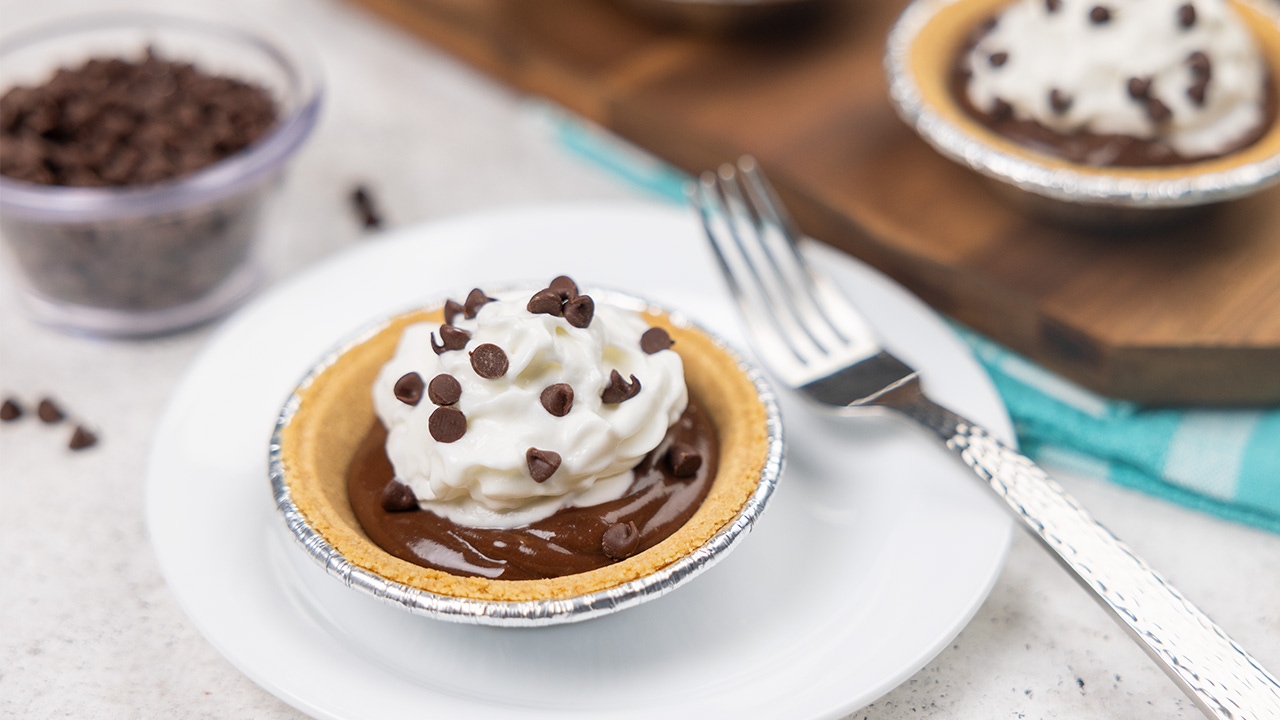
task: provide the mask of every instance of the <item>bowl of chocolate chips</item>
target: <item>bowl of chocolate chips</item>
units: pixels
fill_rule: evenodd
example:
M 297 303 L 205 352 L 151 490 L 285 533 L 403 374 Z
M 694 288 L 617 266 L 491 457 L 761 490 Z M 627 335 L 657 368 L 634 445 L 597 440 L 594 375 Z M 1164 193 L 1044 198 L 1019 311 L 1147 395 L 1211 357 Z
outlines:
M 319 361 L 284 405 L 270 450 L 270 477 L 279 511 L 299 550 L 345 584 L 417 614 L 462 623 L 508 626 L 537 626 L 586 620 L 646 602 L 678 587 L 710 567 L 741 541 L 764 509 L 782 469 L 782 440 L 778 406 L 764 378 L 717 338 L 675 314 L 619 292 L 581 289 L 563 275 L 544 287 L 501 291 L 471 290 L 464 298 L 405 312 L 377 322 Z
M 254 252 L 274 193 L 289 162 L 314 128 L 321 102 L 320 83 L 311 63 L 296 48 L 242 29 L 180 17 L 128 14 L 85 17 L 23 31 L 0 42 L 0 234 L 28 311 L 34 319 L 64 329 L 106 336 L 142 336 L 175 331 L 215 318 L 248 297 L 261 279 Z
M 1251 194 L 1280 180 L 1280 11 L 1270 2 L 1249 0 L 916 0 L 904 13 L 891 33 L 886 56 L 892 99 L 900 116 L 941 153 L 991 178 L 1011 197 L 1033 201 L 1030 206 L 1084 218 L 1170 217 L 1185 210 Z

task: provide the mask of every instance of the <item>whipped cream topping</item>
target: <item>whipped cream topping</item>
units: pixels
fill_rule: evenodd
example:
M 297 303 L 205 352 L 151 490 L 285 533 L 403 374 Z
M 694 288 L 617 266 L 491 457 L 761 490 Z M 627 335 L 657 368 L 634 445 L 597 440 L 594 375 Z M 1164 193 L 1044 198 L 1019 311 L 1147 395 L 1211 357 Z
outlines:
M 1264 62 L 1249 31 L 1225 0 L 1019 0 L 999 14 L 995 26 L 976 43 L 965 60 L 971 75 L 967 88 L 969 103 L 983 112 L 1034 121 L 1060 133 L 1113 134 L 1166 142 L 1178 155 L 1191 158 L 1219 155 L 1234 149 L 1264 122 Z
M 511 292 L 479 306 L 474 318 L 454 317 L 451 325 L 470 334 L 464 347 L 436 353 L 442 326 L 423 323 L 406 328 L 394 357 L 383 367 L 372 388 L 376 413 L 389 432 L 385 448 L 399 482 L 412 489 L 418 506 L 466 526 L 511 528 L 542 520 L 564 507 L 593 505 L 622 497 L 633 481 L 632 468 L 661 442 L 668 429 L 686 409 L 688 398 L 680 356 L 671 350 L 645 351 L 640 338 L 651 328 L 639 313 L 600 303 L 583 326 L 582 316 L 529 311 L 531 292 Z M 406 402 L 403 383 L 397 398 L 397 383 L 415 372 L 421 379 L 417 404 Z M 610 378 L 615 369 L 622 378 L 639 380 L 639 392 L 623 392 Z M 462 425 L 430 420 L 438 412 L 465 419 Z M 444 380 L 433 394 L 429 384 L 441 374 L 454 378 L 460 391 Z M 563 386 L 543 396 L 549 387 L 566 383 L 573 391 L 567 413 Z M 506 368 L 495 362 L 489 345 L 500 349 Z

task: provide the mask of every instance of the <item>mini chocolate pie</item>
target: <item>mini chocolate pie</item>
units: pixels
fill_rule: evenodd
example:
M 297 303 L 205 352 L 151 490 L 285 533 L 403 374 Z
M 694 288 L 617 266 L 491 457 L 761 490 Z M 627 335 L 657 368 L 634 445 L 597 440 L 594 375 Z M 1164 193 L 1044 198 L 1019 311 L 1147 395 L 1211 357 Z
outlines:
M 893 102 L 900 116 L 943 155 L 1017 189 L 1073 205 L 1147 210 L 1201 205 L 1250 194 L 1280 179 L 1280 126 L 1275 108 L 1280 92 L 1280 30 L 1275 9 L 1255 0 L 1226 0 L 1261 57 L 1263 69 L 1260 106 L 1265 121 L 1255 127 L 1237 128 L 1231 143 L 1209 152 L 1194 138 L 1178 150 L 1169 129 L 1221 99 L 1225 73 L 1214 73 L 1214 55 L 1195 45 L 1199 32 L 1211 22 L 1210 5 L 1191 0 L 1164 8 L 1155 22 L 1181 45 L 1162 47 L 1177 58 L 1170 68 L 1155 75 L 1139 71 L 1097 83 L 1080 78 L 1070 87 L 1053 66 L 1068 64 L 1085 49 L 1065 46 L 1036 48 L 1061 62 L 1040 63 L 1038 84 L 1027 85 L 1018 111 L 1006 85 L 1031 49 L 1003 41 L 1015 25 L 1006 26 L 1002 35 L 991 21 L 1018 3 L 1007 0 L 917 0 L 905 11 L 890 35 L 886 60 Z M 1033 8 L 1051 23 L 1061 22 L 1078 35 L 1113 39 L 1130 27 L 1135 4 L 1041 0 Z M 1099 102 L 1122 108 L 1121 130 L 1098 130 L 1093 124 Z M 1116 56 L 1144 62 L 1149 54 L 1117 45 Z M 986 83 L 975 102 L 968 92 L 977 69 Z M 1036 122 L 1026 122 L 1029 107 L 1034 105 Z M 1082 129 L 1059 133 L 1050 125 Z
M 642 354 L 677 353 L 682 363 L 690 407 L 668 430 L 667 437 L 641 460 L 623 497 L 602 504 L 564 507 L 543 520 L 512 528 L 468 527 L 422 509 L 411 488 L 397 478 L 383 449 L 386 432 L 376 413 L 371 388 L 400 345 L 406 329 L 426 322 L 433 331 L 431 351 L 460 358 L 452 367 L 471 366 L 471 376 L 396 377 L 385 387 L 392 403 L 429 415 L 432 436 L 449 449 L 466 443 L 470 434 L 483 431 L 459 409 L 476 383 L 517 381 L 518 357 L 476 341 L 446 350 L 437 340 L 439 327 L 474 315 L 494 299 L 477 290 L 463 304 L 402 314 L 335 355 L 298 389 L 282 417 L 273 462 L 273 481 L 283 508 L 291 504 L 307 527 L 299 536 L 312 532 L 359 572 L 396 586 L 466 601 L 526 604 L 619 594 L 599 607 L 637 603 L 624 591 L 649 578 L 685 566 L 644 591 L 651 596 L 694 573 L 700 563 L 731 545 L 764 503 L 777 476 L 780 448 L 775 409 L 760 383 L 717 339 L 660 311 L 646 311 L 642 318 L 653 329 L 635 349 Z M 530 391 L 531 411 L 551 422 L 568 422 L 589 405 L 639 407 L 651 385 L 613 371 L 601 398 L 585 399 L 565 382 Z M 552 283 L 552 293 L 528 293 L 528 311 L 585 329 L 601 319 L 599 304 L 573 287 Z M 558 483 L 573 447 L 531 447 L 495 450 L 517 452 L 531 488 Z M 445 617 L 495 613 L 491 604 L 482 610 L 438 612 L 405 602 L 413 610 Z M 563 602 L 543 606 L 534 615 L 550 616 L 571 605 Z M 400 534 L 416 523 L 429 528 L 420 539 Z M 525 565 L 506 562 L 521 554 L 532 557 Z M 522 543 L 526 550 L 501 553 Z M 557 315 L 551 298 L 562 304 Z
M 967 113 L 994 131 L 1027 148 L 1076 163 L 1099 166 L 1157 166 L 1185 164 L 1225 156 L 1255 143 L 1275 123 L 1276 97 L 1265 64 L 1244 27 L 1223 0 L 1147 0 L 1115 6 L 1093 0 L 1024 0 L 1011 4 L 978 25 L 953 59 L 951 92 Z M 1045 63 L 1046 54 L 1060 58 L 1059 62 Z

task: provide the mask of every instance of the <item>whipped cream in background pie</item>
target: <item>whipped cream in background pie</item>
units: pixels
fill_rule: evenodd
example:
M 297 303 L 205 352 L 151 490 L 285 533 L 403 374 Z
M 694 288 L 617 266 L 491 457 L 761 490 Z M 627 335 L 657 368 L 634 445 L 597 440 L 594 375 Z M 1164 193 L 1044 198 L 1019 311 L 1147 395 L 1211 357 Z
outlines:
M 639 313 L 603 304 L 551 312 L 532 312 L 529 292 L 499 294 L 490 300 L 476 290 L 466 305 L 445 310 L 454 328 L 470 335 L 464 339 L 436 324 L 419 324 L 406 328 L 393 358 L 384 365 L 372 389 L 376 413 L 388 432 L 386 450 L 398 481 L 411 489 L 419 507 L 469 527 L 513 528 L 547 518 L 563 507 L 593 505 L 623 497 L 633 480 L 632 468 L 660 443 L 689 402 L 681 357 L 673 352 L 646 352 L 641 341 L 650 326 Z M 443 349 L 464 342 L 466 347 Z
M 1186 159 L 1213 156 L 1234 150 L 1265 122 L 1265 64 L 1250 33 L 1224 0 L 1019 0 L 999 14 L 993 27 L 980 38 L 964 60 L 971 75 L 966 90 L 969 102 L 982 112 L 1036 122 L 1058 133 L 1110 134 L 1161 140 Z

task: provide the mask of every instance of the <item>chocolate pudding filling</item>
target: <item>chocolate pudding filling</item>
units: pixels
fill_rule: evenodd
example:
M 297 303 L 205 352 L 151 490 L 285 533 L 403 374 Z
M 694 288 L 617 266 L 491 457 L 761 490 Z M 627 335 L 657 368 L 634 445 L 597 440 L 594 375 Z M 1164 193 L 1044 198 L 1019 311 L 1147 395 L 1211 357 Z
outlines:
M 348 496 L 358 521 L 372 542 L 396 557 L 418 565 L 458 575 L 507 580 L 535 580 L 574 574 L 601 568 L 656 545 L 684 525 L 702 504 L 716 475 L 718 455 L 717 433 L 709 415 L 691 395 L 687 408 L 660 443 L 634 469 L 635 479 L 622 498 L 590 507 L 567 507 L 540 521 L 512 529 L 477 528 L 456 524 L 428 510 L 402 510 L 387 498 L 403 486 L 395 482 L 393 469 L 385 451 L 386 429 L 376 420 L 357 450 L 347 471 Z M 700 456 L 701 463 L 689 461 Z
M 1000 101 L 991 113 L 981 110 L 972 104 L 967 91 L 972 73 L 966 61 L 970 53 L 995 26 L 995 17 L 981 23 L 960 47 L 953 60 L 949 82 L 949 90 L 966 113 L 997 133 L 1030 150 L 1061 158 L 1074 163 L 1102 167 L 1160 167 L 1186 164 L 1222 157 L 1251 146 L 1263 137 L 1276 123 L 1279 105 L 1273 73 L 1269 69 L 1264 80 L 1264 122 L 1217 153 L 1189 156 L 1181 155 L 1162 138 L 1142 138 L 1129 135 L 1085 132 L 1061 133 L 1034 120 L 1017 118 L 1009 105 Z M 1168 107 L 1154 98 L 1144 96 L 1143 79 L 1132 78 L 1127 89 L 1134 102 L 1143 102 L 1153 121 L 1167 120 Z M 1055 90 L 1046 93 L 1046 100 L 1057 113 L 1065 112 L 1070 106 L 1071 98 Z M 989 58 L 993 65 L 1002 65 L 1004 61 L 998 54 Z M 1205 88 L 1201 85 L 1201 98 Z

